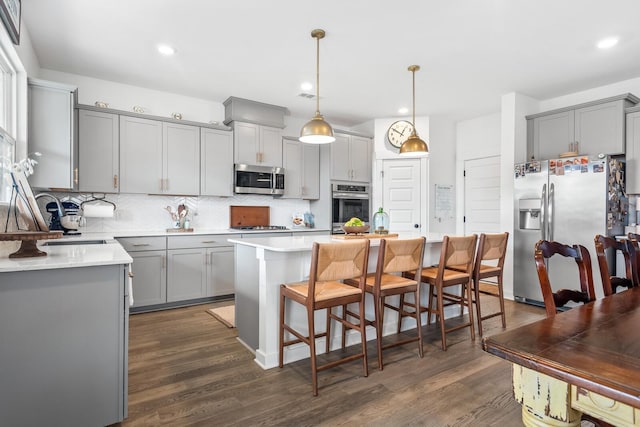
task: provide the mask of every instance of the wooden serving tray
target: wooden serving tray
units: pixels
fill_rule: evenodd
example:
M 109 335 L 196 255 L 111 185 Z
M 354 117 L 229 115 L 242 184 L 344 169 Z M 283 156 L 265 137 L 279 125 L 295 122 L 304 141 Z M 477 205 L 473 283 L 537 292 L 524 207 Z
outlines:
M 372 239 L 389 238 L 393 238 L 398 237 L 398 233 L 379 234 L 371 233 L 365 233 L 361 234 L 335 234 L 330 237 L 337 239 L 361 239 L 365 238 Z

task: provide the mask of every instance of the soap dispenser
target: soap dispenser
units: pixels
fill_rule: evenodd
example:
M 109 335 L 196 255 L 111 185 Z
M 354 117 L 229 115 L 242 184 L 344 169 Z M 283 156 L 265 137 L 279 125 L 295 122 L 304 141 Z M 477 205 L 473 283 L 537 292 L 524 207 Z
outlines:
M 374 231 L 375 234 L 388 234 L 389 232 L 388 227 L 389 229 L 389 218 L 388 214 L 384 212 L 381 206 L 374 215 L 373 219 Z

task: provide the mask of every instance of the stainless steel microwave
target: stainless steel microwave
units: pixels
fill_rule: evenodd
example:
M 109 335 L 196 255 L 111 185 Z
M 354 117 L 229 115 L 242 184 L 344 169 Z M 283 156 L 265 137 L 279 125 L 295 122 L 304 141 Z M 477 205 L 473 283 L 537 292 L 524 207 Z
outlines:
M 261 166 L 241 164 L 235 164 L 234 171 L 234 192 L 242 194 L 254 194 L 279 195 L 284 194 L 285 177 L 284 176 L 284 168 L 279 167 Z

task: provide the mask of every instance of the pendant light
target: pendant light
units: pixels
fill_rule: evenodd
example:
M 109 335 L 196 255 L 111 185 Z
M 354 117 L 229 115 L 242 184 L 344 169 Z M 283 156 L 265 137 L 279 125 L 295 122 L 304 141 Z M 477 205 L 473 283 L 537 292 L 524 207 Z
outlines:
M 413 78 L 413 112 L 412 119 L 413 129 L 411 134 L 407 140 L 401 145 L 399 154 L 402 156 L 428 156 L 428 147 L 425 141 L 419 138 L 416 131 L 415 118 L 415 72 L 419 70 L 421 66 L 415 65 L 411 65 L 407 69 L 412 72 Z
M 316 29 L 311 32 L 311 36 L 317 40 L 316 83 L 316 110 L 315 115 L 310 121 L 305 124 L 301 130 L 299 140 L 304 143 L 319 144 L 331 143 L 335 141 L 333 130 L 330 124 L 324 120 L 323 116 L 320 114 L 319 103 L 320 96 L 319 93 L 319 49 L 320 39 L 325 38 L 325 31 L 321 29 Z

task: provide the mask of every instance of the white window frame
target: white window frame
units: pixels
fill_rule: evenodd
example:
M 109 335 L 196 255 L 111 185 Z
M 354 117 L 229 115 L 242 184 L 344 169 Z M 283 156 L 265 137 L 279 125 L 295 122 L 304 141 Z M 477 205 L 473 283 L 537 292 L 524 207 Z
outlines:
M 0 160 L 0 205 L 8 205 L 11 194 L 12 183 L 7 170 L 16 160 L 16 156 L 18 133 L 18 117 L 19 113 L 18 92 L 18 86 L 19 72 L 24 74 L 24 68 L 13 45 L 6 34 L 1 34 L 0 39 Z

